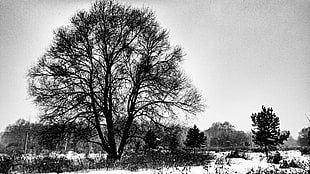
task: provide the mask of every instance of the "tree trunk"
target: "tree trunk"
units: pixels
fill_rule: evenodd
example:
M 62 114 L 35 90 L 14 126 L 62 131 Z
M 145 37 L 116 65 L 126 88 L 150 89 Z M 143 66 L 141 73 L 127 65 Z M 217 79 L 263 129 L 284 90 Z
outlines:
M 109 168 L 113 167 L 116 161 L 120 160 L 120 155 L 117 154 L 116 150 L 114 151 L 115 150 L 111 150 L 106 153 L 108 153 L 107 160 L 107 167 Z
M 24 146 L 24 154 L 28 153 L 27 152 L 28 140 L 28 132 L 26 132 L 26 136 Z
M 269 156 L 268 153 L 268 147 L 266 145 L 264 149 L 266 155 L 267 161 Z
M 122 137 L 119 147 L 118 151 L 118 155 L 121 157 L 124 151 L 125 147 L 127 143 L 127 141 L 129 137 L 129 133 L 133 120 L 133 116 L 129 116 L 129 117 L 126 122 Z

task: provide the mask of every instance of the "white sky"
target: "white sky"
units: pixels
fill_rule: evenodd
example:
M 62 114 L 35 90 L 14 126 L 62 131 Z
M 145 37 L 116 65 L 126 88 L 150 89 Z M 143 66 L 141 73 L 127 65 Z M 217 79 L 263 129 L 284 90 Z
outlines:
M 183 65 L 186 72 L 196 86 L 205 97 L 207 106 L 206 111 L 199 114 L 197 119 L 190 124 L 196 123 L 203 130 L 209 128 L 214 121 L 230 121 L 237 129 L 248 131 L 252 128 L 250 114 L 261 111 L 261 106 L 273 107 L 274 111 L 280 118 L 282 129 L 290 130 L 295 138 L 302 128 L 310 125 L 304 114 L 310 113 L 310 0 L 233 0 L 127 0 L 127 2 L 140 6 L 150 6 L 156 13 L 158 22 L 170 31 L 170 42 L 183 46 L 186 56 Z M 32 104 L 27 92 L 27 84 L 26 77 L 27 69 L 40 57 L 51 42 L 53 30 L 60 26 L 65 25 L 77 10 L 91 7 L 89 0 L 0 0 L 0 119 L 0 131 L 4 130 L 7 125 L 13 123 L 20 117 L 34 122 L 37 117 L 36 109 Z

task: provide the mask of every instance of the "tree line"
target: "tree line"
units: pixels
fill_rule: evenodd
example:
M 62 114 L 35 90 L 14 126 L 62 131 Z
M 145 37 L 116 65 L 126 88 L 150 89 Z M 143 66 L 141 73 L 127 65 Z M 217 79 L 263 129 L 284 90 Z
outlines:
M 126 149 L 126 152 L 130 151 L 138 153 L 153 150 L 167 150 L 174 151 L 185 148 L 196 149 L 204 148 L 205 150 L 212 147 L 223 148 L 260 147 L 268 156 L 268 152 L 276 149 L 278 145 L 283 145 L 285 141 L 289 138 L 289 131 L 280 131 L 279 126 L 279 118 L 273 112 L 272 108 L 267 108 L 263 106 L 261 112 L 255 113 L 251 116 L 253 124 L 252 132 L 246 132 L 238 130 L 229 122 L 214 122 L 211 127 L 201 132 L 196 125 L 189 127 L 179 124 L 158 125 L 145 121 L 141 123 L 135 123 L 135 126 L 142 128 L 139 132 L 136 132 L 136 138 L 129 142 Z M 19 119 L 15 123 L 8 126 L 7 127 L 1 138 L 1 151 L 8 153 L 39 153 L 53 151 L 64 152 L 71 151 L 87 153 L 97 153 L 103 150 L 98 145 L 90 143 L 84 137 L 89 130 L 82 129 L 81 125 L 68 125 L 35 123 L 31 123 L 23 119 Z M 309 135 L 310 133 L 309 128 L 303 128 L 299 134 L 297 142 L 299 146 L 310 146 Z M 74 131 L 78 129 L 80 131 Z
M 250 135 L 242 131 L 236 131 L 232 125 L 228 122 L 221 123 L 219 122 L 215 123 L 208 129 L 204 131 L 200 131 L 196 125 L 189 127 L 178 124 L 171 124 L 164 126 L 160 126 L 152 124 L 149 122 L 144 122 L 142 127 L 147 129 L 145 129 L 136 134 L 137 137 L 128 144 L 128 149 L 134 150 L 135 152 L 147 150 L 162 149 L 175 150 L 179 148 L 190 147 L 188 148 L 213 147 L 222 147 L 249 146 L 249 137 Z M 72 129 L 71 127 L 79 125 L 71 125 L 70 127 L 57 124 L 51 125 L 40 123 L 31 123 L 23 119 L 19 119 L 13 124 L 6 127 L 6 129 L 1 138 L 2 150 L 11 153 L 40 153 L 46 151 L 52 151 L 65 152 L 69 151 L 84 152 L 97 152 L 101 151 L 100 147 L 90 143 L 83 139 L 84 134 L 87 134 L 87 130 L 80 129 L 80 131 L 68 131 L 71 130 L 76 130 L 76 128 Z M 229 128 L 224 129 L 218 128 L 229 124 Z M 227 143 L 228 141 L 232 143 Z

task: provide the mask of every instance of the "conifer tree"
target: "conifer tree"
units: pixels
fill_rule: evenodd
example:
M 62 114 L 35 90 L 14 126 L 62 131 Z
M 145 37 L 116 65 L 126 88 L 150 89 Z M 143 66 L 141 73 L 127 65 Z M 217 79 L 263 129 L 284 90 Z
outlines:
M 283 141 L 286 141 L 289 136 L 290 132 L 288 131 L 283 131 L 281 132 L 279 127 L 280 123 L 279 121 L 279 117 L 277 117 L 272 108 L 267 108 L 264 106 L 262 106 L 262 110 L 261 112 L 252 114 L 251 117 L 253 124 L 251 125 L 255 128 L 253 129 L 252 130 L 254 143 L 260 146 L 265 153 L 268 159 L 268 152 L 271 150 L 275 150 L 278 145 L 283 144 Z
M 185 145 L 188 147 L 194 148 L 198 148 L 202 146 L 201 145 L 205 142 L 206 138 L 203 132 L 200 132 L 199 128 L 195 125 L 194 125 L 192 129 L 191 127 L 188 131 L 187 136 L 185 141 Z
M 150 130 L 148 131 L 147 132 L 144 138 L 145 144 L 145 149 L 147 150 L 152 149 L 156 149 L 158 145 L 158 140 L 156 139 L 158 139 L 154 131 Z

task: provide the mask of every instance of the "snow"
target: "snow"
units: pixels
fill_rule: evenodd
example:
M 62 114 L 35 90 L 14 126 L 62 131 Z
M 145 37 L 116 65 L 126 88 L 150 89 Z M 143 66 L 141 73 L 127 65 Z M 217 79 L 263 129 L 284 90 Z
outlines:
M 237 158 L 224 158 L 229 152 L 222 152 L 218 153 L 215 153 L 216 158 L 209 163 L 208 165 L 204 166 L 191 166 L 164 168 L 156 170 L 140 170 L 135 172 L 124 170 L 92 170 L 77 172 L 73 172 L 80 174 L 143 174 L 184 174 L 182 173 L 191 174 L 212 174 L 217 172 L 220 173 L 260 173 L 260 171 L 264 171 L 266 173 L 270 173 L 270 171 L 278 171 L 278 173 L 302 173 L 303 169 L 299 168 L 289 168 L 283 169 L 279 168 L 280 164 L 267 163 L 266 156 L 262 153 L 246 153 L 247 159 Z M 309 166 L 310 157 L 301 155 L 300 151 L 279 151 L 284 160 L 292 160 L 296 161 L 301 162 Z M 66 174 L 72 174 L 71 172 Z

